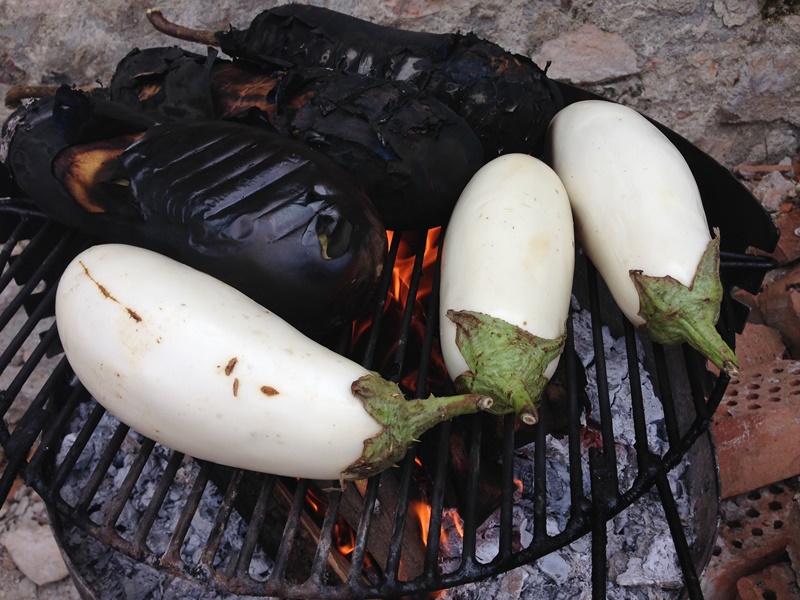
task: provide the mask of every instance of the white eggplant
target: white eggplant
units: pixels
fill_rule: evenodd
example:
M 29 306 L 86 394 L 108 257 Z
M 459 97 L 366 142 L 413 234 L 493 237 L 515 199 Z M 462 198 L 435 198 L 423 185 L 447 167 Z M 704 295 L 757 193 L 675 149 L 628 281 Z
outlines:
M 442 252 L 440 304 L 440 338 L 445 365 L 458 390 L 486 394 L 494 398 L 493 413 L 514 412 L 529 425 L 537 421 L 540 394 L 555 370 L 563 347 L 572 287 L 574 266 L 574 229 L 566 190 L 553 170 L 540 160 L 524 154 L 507 154 L 492 160 L 476 173 L 461 194 L 447 226 Z
M 711 236 L 697 184 L 681 153 L 652 123 L 634 110 L 612 102 L 591 100 L 574 103 L 561 110 L 551 122 L 548 133 L 548 147 L 552 166 L 565 185 L 572 205 L 578 239 L 608 286 L 616 302 L 631 322 L 648 333 L 655 341 L 666 344 L 688 342 L 720 368 L 733 375 L 737 370 L 737 358 L 715 329 L 723 293 L 719 277 L 719 239 Z
M 406 401 L 398 386 L 305 337 L 287 323 L 231 287 L 207 275 L 151 251 L 118 244 L 91 247 L 76 257 L 63 273 L 56 295 L 56 321 L 66 356 L 80 381 L 109 412 L 137 431 L 178 451 L 230 466 L 283 475 L 326 480 L 364 478 L 401 460 L 409 443 L 432 425 L 454 416 L 488 407 L 492 400 L 475 395 Z

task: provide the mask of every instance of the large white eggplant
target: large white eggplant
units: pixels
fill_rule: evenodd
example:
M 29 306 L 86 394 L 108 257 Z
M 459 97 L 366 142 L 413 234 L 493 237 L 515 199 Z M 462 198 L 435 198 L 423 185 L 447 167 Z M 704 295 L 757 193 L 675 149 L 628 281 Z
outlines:
M 446 367 L 458 390 L 486 394 L 496 399 L 491 412 L 514 412 L 529 425 L 537 421 L 540 394 L 555 370 L 563 347 L 572 287 L 574 266 L 574 240 L 573 223 L 566 191 L 554 171 L 540 160 L 524 154 L 507 154 L 492 160 L 475 174 L 460 196 L 447 227 L 442 252 L 440 308 L 441 344 Z
M 396 385 L 307 338 L 271 312 L 224 283 L 152 251 L 116 244 L 95 246 L 79 254 L 64 271 L 56 294 L 56 321 L 66 356 L 79 379 L 98 401 L 125 424 L 173 449 L 222 464 L 275 474 L 327 480 L 362 478 L 400 461 L 409 443 L 426 429 L 443 420 L 491 406 L 491 399 L 475 395 L 406 401 Z
M 574 103 L 560 111 L 552 121 L 548 133 L 548 146 L 552 165 L 566 187 L 572 206 L 578 238 L 627 318 L 658 342 L 668 344 L 687 342 L 729 374 L 737 373 L 737 358 L 715 329 L 723 293 L 719 275 L 719 239 L 711 236 L 697 185 L 681 153 L 651 122 L 632 109 L 610 102 L 593 100 Z

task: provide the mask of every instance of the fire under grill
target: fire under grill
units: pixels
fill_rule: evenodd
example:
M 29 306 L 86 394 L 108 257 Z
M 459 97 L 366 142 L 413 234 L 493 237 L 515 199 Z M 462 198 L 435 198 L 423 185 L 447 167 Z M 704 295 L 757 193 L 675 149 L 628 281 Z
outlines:
M 471 416 L 444 423 L 423 436 L 397 468 L 338 490 L 338 483 L 290 479 L 226 468 L 170 451 L 119 423 L 92 399 L 73 374 L 60 348 L 53 313 L 56 283 L 67 262 L 92 241 L 46 219 L 22 199 L 8 197 L 0 204 L 0 291 L 7 298 L 0 322 L 7 341 L 0 351 L 0 411 L 4 416 L 0 437 L 8 461 L 0 478 L 0 498 L 5 499 L 15 478 L 21 475 L 46 501 L 55 533 L 90 598 L 92 560 L 86 560 L 79 536 L 156 571 L 223 594 L 296 598 L 365 598 L 415 596 L 491 578 L 538 561 L 567 548 L 582 548 L 593 598 L 605 598 L 609 592 L 611 520 L 646 501 L 656 505 L 671 540 L 683 595 L 702 599 L 699 574 L 710 556 L 716 529 L 717 488 L 708 425 L 729 381 L 708 371 L 702 358 L 690 348 L 653 345 L 624 320 L 591 264 L 579 252 L 565 354 L 544 398 L 539 424 L 520 430 L 512 417 Z M 372 313 L 330 343 L 331 347 L 403 386 L 412 398 L 448 392 L 450 384 L 439 360 L 437 335 L 438 244 L 442 231 L 398 233 L 392 237 L 385 277 Z M 755 291 L 772 262 L 745 252 L 750 246 L 771 250 L 778 238 L 769 218 L 727 172 L 684 142 L 683 150 L 696 173 L 711 224 L 720 228 L 723 243 L 722 276 L 726 291 L 719 327 L 729 344 L 745 322 L 746 310 L 729 298 L 734 287 Z M 0 196 L 15 196 L 10 185 Z

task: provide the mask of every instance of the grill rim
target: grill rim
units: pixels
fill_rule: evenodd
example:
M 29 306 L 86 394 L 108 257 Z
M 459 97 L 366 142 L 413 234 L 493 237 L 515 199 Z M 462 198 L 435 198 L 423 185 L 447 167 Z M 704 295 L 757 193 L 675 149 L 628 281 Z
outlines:
M 579 502 L 573 505 L 574 514 L 570 517 L 566 530 L 557 536 L 549 537 L 545 536 L 544 542 L 536 542 L 542 538 L 535 534 L 534 540 L 525 552 L 510 553 L 510 539 L 508 534 L 501 540 L 499 558 L 489 565 L 479 564 L 474 559 L 474 548 L 472 548 L 473 556 L 469 559 L 464 561 L 459 569 L 452 574 L 447 574 L 435 578 L 431 575 L 435 562 L 428 558 L 425 571 L 419 578 L 406 582 L 396 581 L 396 569 L 392 568 L 391 572 L 395 573 L 395 580 L 390 576 L 388 583 L 381 588 L 373 586 L 366 588 L 357 584 L 358 578 L 350 578 L 345 585 L 335 588 L 326 588 L 328 597 L 388 597 L 422 591 L 428 591 L 420 588 L 417 584 L 421 582 L 426 585 L 434 585 L 431 589 L 440 589 L 472 581 L 476 578 L 484 578 L 530 562 L 564 545 L 557 542 L 568 533 L 576 536 L 569 541 L 577 539 L 590 531 L 596 534 L 596 539 L 603 539 L 605 532 L 604 526 L 607 519 L 612 517 L 631 504 L 656 484 L 655 475 L 662 476 L 669 470 L 679 463 L 686 451 L 691 448 L 699 437 L 707 432 L 709 419 L 720 400 L 728 379 L 724 375 L 718 382 L 717 386 L 710 397 L 711 406 L 706 407 L 704 397 L 699 390 L 700 396 L 694 399 L 695 406 L 700 408 L 701 413 L 685 438 L 685 449 L 681 451 L 674 451 L 672 447 L 666 456 L 664 465 L 644 465 L 656 474 L 642 479 L 643 483 L 637 486 L 634 492 L 633 487 L 624 494 L 620 494 L 618 490 L 607 496 L 603 495 L 602 506 L 596 506 L 580 494 L 575 495 Z M 26 477 L 32 482 L 33 486 L 60 515 L 70 518 L 78 517 L 78 522 L 82 519 L 89 502 L 94 493 L 85 492 L 85 498 L 80 502 L 82 510 L 72 511 L 70 506 L 54 494 L 54 487 L 59 489 L 72 467 L 54 472 L 54 480 L 49 487 L 43 479 L 37 481 L 37 474 L 44 475 L 46 471 L 44 467 L 46 455 L 46 448 L 52 449 L 53 445 L 48 445 L 45 449 L 35 453 L 28 468 L 22 467 L 26 472 Z M 141 547 L 141 543 L 132 545 L 124 540 L 118 543 L 118 550 L 152 566 L 158 566 L 165 572 L 179 576 L 187 576 L 187 571 L 177 567 L 175 562 L 158 560 L 154 562 L 153 558 L 146 556 Z M 603 473 L 613 472 L 616 478 L 616 466 L 612 471 L 601 453 L 596 453 L 592 459 L 592 477 L 602 486 L 608 479 Z M 303 583 L 295 587 L 296 595 L 292 589 L 277 587 L 273 588 L 268 585 L 257 591 L 268 594 L 277 592 L 287 597 L 309 597 L 308 592 L 312 591 L 308 585 Z M 593 562 L 596 567 L 603 566 L 608 567 L 604 552 L 606 544 L 598 542 L 593 552 Z M 601 590 L 605 588 L 606 569 L 593 568 L 594 587 L 601 586 Z M 692 582 L 697 580 L 697 575 L 693 571 L 693 564 L 681 566 L 689 571 L 684 573 L 688 586 L 692 586 Z M 221 580 L 216 576 L 194 572 L 189 574 L 201 578 L 214 585 L 219 585 Z M 128 430 L 124 425 L 117 429 L 118 434 L 114 436 L 112 447 L 121 444 Z M 90 521 L 81 523 L 87 530 L 94 535 L 104 526 L 95 524 Z M 73 403 L 78 402 L 81 394 L 73 390 L 66 404 L 67 408 Z M 90 421 L 98 420 L 104 411 L 98 404 Z M 631 328 L 625 333 L 627 340 L 633 339 L 636 335 Z M 506 430 L 513 429 L 513 422 L 511 418 L 506 418 Z M 574 361 L 574 352 L 570 351 L 566 353 L 568 357 L 567 362 Z M 539 525 L 535 531 L 541 532 L 541 513 L 536 515 Z M 34 212 L 26 215 L 22 218 L 42 218 Z M 508 493 L 506 496 L 504 514 L 509 515 L 508 502 Z M 409 464 L 413 459 L 413 452 L 404 460 L 404 465 Z M 595 291 L 593 303 L 599 303 L 599 291 Z M 172 453 L 176 465 L 180 463 L 180 459 L 176 458 L 180 453 Z M 686 358 L 692 363 L 692 351 L 687 351 Z M 53 376 L 54 382 L 63 377 L 64 373 L 59 373 L 58 377 Z M 99 474 L 90 487 L 97 485 L 100 478 Z M 599 285 L 596 271 L 593 275 L 596 286 Z M 11 435 L 3 439 L 5 446 L 10 441 Z M 506 445 L 513 453 L 513 442 Z M 253 590 L 240 590 L 235 593 L 247 593 Z M 739 260 L 750 260 L 749 258 L 735 257 Z M 334 590 L 339 589 L 342 593 L 338 596 Z M 571 339 L 568 343 L 568 348 L 572 349 Z M 607 503 L 608 498 L 614 498 L 613 502 Z M 572 313 L 569 322 L 571 331 L 572 319 Z M 593 525 L 602 524 L 604 527 L 593 527 Z M 662 483 L 660 487 L 660 493 L 664 492 Z M 694 595 L 690 589 L 690 597 L 699 597 Z M 602 515 L 608 517 L 601 519 L 597 517 Z M 695 395 L 699 391 L 695 385 Z M 110 461 L 115 453 L 110 453 Z M 641 479 L 641 474 L 637 476 L 637 481 Z M 438 527 L 432 527 L 431 530 L 438 530 Z M 448 435 L 440 433 L 443 438 Z M 730 302 L 730 298 L 726 298 L 726 302 Z M 172 559 L 176 555 L 173 550 Z M 170 555 L 169 550 L 164 556 Z M 51 339 L 47 346 L 53 343 Z M 575 378 L 569 378 L 573 383 Z M 597 489 L 592 485 L 592 491 Z M 503 464 L 510 464 L 506 460 Z M 117 547 L 111 543 L 110 547 Z M 576 462 L 571 460 L 570 465 Z M 288 558 L 288 549 L 285 554 Z M 671 493 L 664 496 L 670 497 Z M 506 527 L 501 531 L 507 531 Z M 400 560 L 398 556 L 394 560 Z M 544 431 L 543 427 L 538 430 Z M 541 456 L 542 452 L 536 454 Z M 670 411 L 665 410 L 665 414 Z M 591 519 L 592 514 L 595 518 Z

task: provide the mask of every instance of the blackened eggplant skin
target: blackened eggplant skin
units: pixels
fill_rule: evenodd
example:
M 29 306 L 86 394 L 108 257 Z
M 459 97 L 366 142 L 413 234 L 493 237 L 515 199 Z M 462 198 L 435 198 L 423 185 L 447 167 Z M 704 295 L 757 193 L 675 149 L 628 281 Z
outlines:
M 98 147 L 114 146 L 113 139 L 68 146 L 53 121 L 53 98 L 36 102 L 29 122 L 23 114 L 10 139 L 6 164 L 17 184 L 47 213 L 78 227 L 100 240 L 132 244 L 160 252 L 227 282 L 313 337 L 320 338 L 346 324 L 362 312 L 376 289 L 386 251 L 386 233 L 381 221 L 365 193 L 333 163 L 305 145 L 265 130 L 222 121 L 185 121 L 149 126 L 133 144 L 128 142 L 130 134 L 121 135 L 122 142 L 96 166 L 79 160 Z M 89 194 L 92 211 L 77 203 L 64 187 L 63 174 L 80 168 L 93 169 L 104 181 Z
M 483 151 L 479 140 L 465 120 L 434 98 L 423 95 L 411 84 L 340 72 L 325 68 L 270 70 L 190 53 L 174 47 L 134 50 L 119 63 L 108 90 L 110 99 L 143 111 L 161 121 L 192 117 L 242 120 L 250 124 L 270 126 L 282 134 L 299 140 L 323 153 L 351 175 L 374 202 L 388 230 L 424 229 L 444 224 L 464 187 L 483 163 Z
M 505 51 L 501 46 L 471 34 L 439 34 L 402 30 L 379 25 L 328 9 L 308 5 L 288 4 L 270 9 L 257 15 L 246 29 L 231 29 L 212 34 L 221 50 L 227 54 L 270 68 L 280 65 L 322 66 L 410 83 L 436 97 L 466 119 L 483 143 L 486 161 L 501 153 L 522 152 L 538 155 L 542 150 L 545 130 L 550 120 L 563 105 L 558 88 L 530 58 Z

